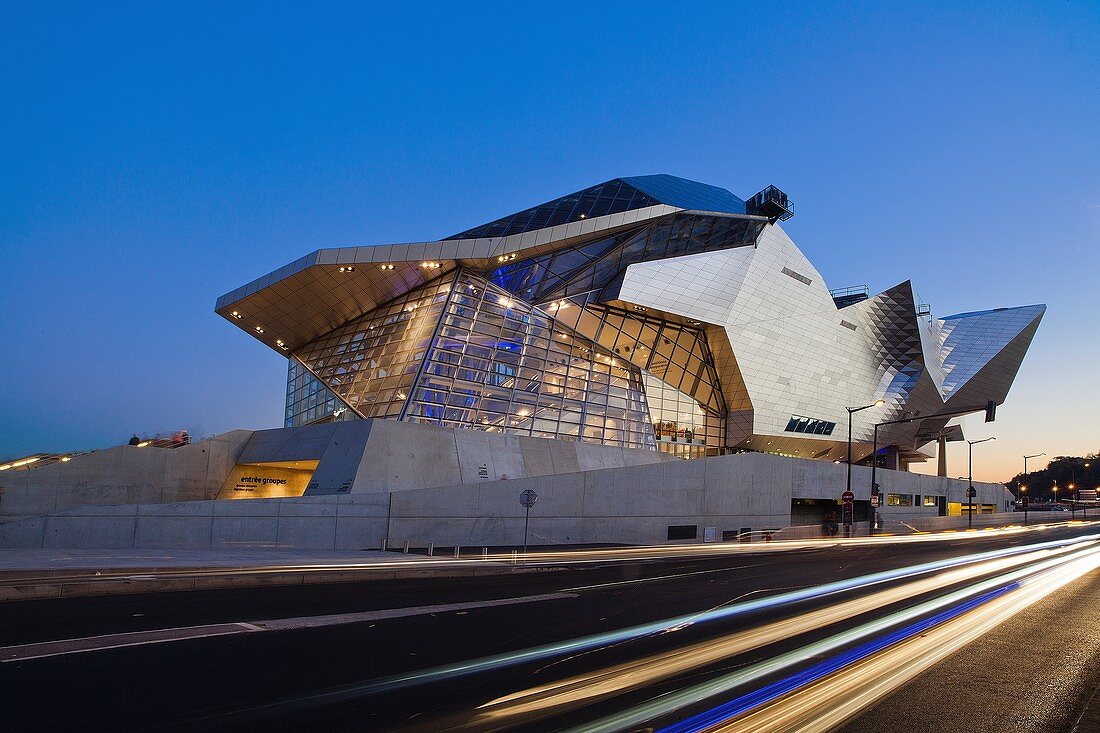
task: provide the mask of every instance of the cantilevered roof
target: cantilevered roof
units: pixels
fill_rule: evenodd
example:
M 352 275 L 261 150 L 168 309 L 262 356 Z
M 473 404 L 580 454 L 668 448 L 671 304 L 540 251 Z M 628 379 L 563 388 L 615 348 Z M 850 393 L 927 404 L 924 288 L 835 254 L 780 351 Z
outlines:
M 291 352 L 327 332 L 459 266 L 483 271 L 506 261 L 525 259 L 595 238 L 611 235 L 675 213 L 705 213 L 718 216 L 766 221 L 767 217 L 746 214 L 744 201 L 723 189 L 668 175 L 657 175 L 615 179 L 497 221 L 506 223 L 488 233 L 495 222 L 440 241 L 349 247 L 317 250 L 285 266 L 219 297 L 214 311 L 279 353 Z

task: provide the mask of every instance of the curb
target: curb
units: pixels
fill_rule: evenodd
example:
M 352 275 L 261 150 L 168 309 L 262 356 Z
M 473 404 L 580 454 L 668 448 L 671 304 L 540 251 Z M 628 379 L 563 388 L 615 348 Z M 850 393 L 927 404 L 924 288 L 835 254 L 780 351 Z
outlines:
M 98 596 L 282 586 L 383 581 L 428 578 L 457 578 L 525 574 L 558 570 L 560 568 L 494 566 L 479 568 L 406 568 L 395 570 L 330 570 L 306 572 L 251 571 L 246 568 L 220 568 L 226 575 L 210 575 L 209 568 L 169 569 L 156 570 L 135 568 L 98 579 L 85 575 L 54 579 L 51 575 L 0 580 L 0 603 L 6 602 Z M 190 573 L 195 573 L 194 577 L 185 577 Z

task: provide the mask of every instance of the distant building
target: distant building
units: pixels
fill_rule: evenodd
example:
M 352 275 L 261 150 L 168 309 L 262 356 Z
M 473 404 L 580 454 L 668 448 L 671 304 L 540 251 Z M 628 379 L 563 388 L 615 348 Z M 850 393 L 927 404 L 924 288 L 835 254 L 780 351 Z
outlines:
M 746 201 L 721 188 L 664 174 L 614 179 L 437 241 L 317 250 L 218 299 L 215 312 L 289 360 L 285 426 L 362 418 L 384 418 L 431 425 L 658 450 L 687 458 L 749 450 L 825 460 L 844 459 L 849 408 L 884 400 L 886 404 L 853 415 L 854 459 L 869 458 L 874 423 L 1004 401 L 1046 307 L 1034 305 L 933 318 L 906 281 L 872 297 L 859 288 L 834 292 L 779 225 L 794 213 L 785 193 L 771 186 Z M 926 458 L 936 439 L 960 439 L 959 429 L 946 418 L 933 418 L 880 429 L 887 465 L 898 467 Z

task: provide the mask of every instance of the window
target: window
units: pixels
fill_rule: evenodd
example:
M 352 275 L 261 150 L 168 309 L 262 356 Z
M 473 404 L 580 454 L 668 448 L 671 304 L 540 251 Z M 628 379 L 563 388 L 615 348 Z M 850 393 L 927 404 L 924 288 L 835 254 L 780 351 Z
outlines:
M 890 506 L 913 506 L 913 495 L 907 494 L 898 494 L 890 493 L 887 497 L 887 504 Z
M 922 506 L 929 507 L 934 507 L 938 506 L 938 501 L 940 497 L 926 495 L 923 497 L 923 501 Z
M 668 525 L 667 532 L 667 540 L 684 540 L 697 538 L 697 525 Z
M 804 433 L 826 435 L 831 435 L 836 426 L 835 422 L 813 419 L 808 417 L 793 415 L 790 419 L 785 429 L 786 432 Z

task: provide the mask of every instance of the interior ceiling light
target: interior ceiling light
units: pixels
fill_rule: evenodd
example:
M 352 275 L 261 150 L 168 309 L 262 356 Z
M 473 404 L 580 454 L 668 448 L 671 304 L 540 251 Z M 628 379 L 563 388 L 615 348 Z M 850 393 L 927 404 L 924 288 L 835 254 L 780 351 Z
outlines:
M 380 267 L 381 270 L 385 271 L 389 270 L 393 270 L 396 266 L 392 264 L 382 264 Z
M 231 316 L 235 319 L 239 320 L 243 318 L 242 314 L 241 314 L 237 311 L 235 310 L 231 312 Z
M 264 329 L 260 326 L 255 326 L 254 330 L 259 334 L 263 334 L 264 333 Z
M 349 273 L 355 271 L 355 266 L 342 266 L 337 270 L 341 273 Z
M 419 265 L 423 268 L 428 269 L 437 269 L 441 267 L 441 264 L 438 262 L 423 262 Z

